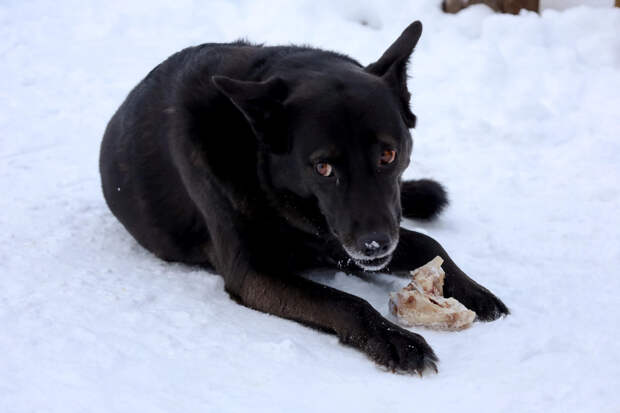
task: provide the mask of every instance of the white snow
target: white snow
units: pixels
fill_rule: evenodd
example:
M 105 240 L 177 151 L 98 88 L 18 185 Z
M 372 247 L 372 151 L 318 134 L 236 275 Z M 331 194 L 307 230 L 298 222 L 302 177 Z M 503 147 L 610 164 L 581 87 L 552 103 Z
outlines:
M 542 10 L 549 8 L 560 10 L 562 10 L 577 6 L 584 5 L 591 7 L 614 7 L 614 0 L 539 0 L 539 9 Z
M 0 7 L 0 412 L 188 412 L 359 411 L 620 412 L 620 323 L 618 309 L 620 289 L 620 9 L 580 7 L 541 14 L 495 15 L 483 6 L 474 6 L 456 15 L 442 15 L 437 0 L 342 1 L 122 1 L 3 1 Z M 157 63 L 184 46 L 210 41 L 231 41 L 242 36 L 267 44 L 306 43 L 345 52 L 367 64 L 377 58 L 406 25 L 417 18 L 424 22 L 424 34 L 412 60 L 410 86 L 419 126 L 414 133 L 416 145 L 408 177 L 435 177 L 448 187 L 452 205 L 436 224 L 407 223 L 437 238 L 466 272 L 500 296 L 513 311 L 509 317 L 457 333 L 420 330 L 441 359 L 439 374 L 421 378 L 384 372 L 357 351 L 339 345 L 335 337 L 237 305 L 226 296 L 221 278 L 200 269 L 161 262 L 138 246 L 108 211 L 101 194 L 97 167 L 99 143 L 106 123 L 130 89 Z M 364 297 L 387 316 L 388 292 L 407 282 L 384 274 L 362 279 L 338 274 L 314 274 L 315 279 Z

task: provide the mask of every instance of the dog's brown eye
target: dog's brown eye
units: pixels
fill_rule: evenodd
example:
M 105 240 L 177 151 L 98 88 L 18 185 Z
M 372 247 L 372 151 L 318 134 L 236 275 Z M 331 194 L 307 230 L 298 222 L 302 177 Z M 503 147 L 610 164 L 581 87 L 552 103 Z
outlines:
M 380 164 L 382 165 L 386 165 L 392 163 L 395 159 L 396 155 L 396 151 L 392 150 L 383 150 L 380 159 Z
M 333 172 L 333 168 L 330 164 L 321 162 L 320 162 L 316 164 L 315 165 L 315 169 L 317 173 L 325 177 L 327 177 L 331 176 Z

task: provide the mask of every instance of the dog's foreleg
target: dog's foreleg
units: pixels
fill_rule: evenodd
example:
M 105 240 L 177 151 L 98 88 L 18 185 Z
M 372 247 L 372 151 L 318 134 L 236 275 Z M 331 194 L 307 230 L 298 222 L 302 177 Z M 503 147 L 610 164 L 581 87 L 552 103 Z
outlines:
M 254 309 L 309 325 L 336 334 L 342 342 L 359 349 L 380 365 L 395 370 L 421 373 L 428 369 L 436 370 L 436 356 L 423 337 L 394 325 L 385 319 L 367 302 L 357 297 L 286 272 L 280 265 L 267 259 L 258 259 L 263 264 L 257 264 L 257 258 L 265 255 L 264 245 L 256 245 L 256 237 L 247 236 L 244 217 L 239 217 L 228 196 L 207 172 L 207 168 L 200 164 L 200 158 L 191 164 L 190 149 L 180 144 L 174 148 L 182 179 L 200 210 L 209 231 L 209 242 L 203 247 L 208 260 L 224 278 L 226 291 L 241 304 Z
M 488 290 L 471 279 L 456 265 L 438 242 L 423 234 L 401 228 L 399 244 L 388 267 L 390 272 L 408 272 L 425 264 L 436 256 L 442 257 L 444 261 L 442 267 L 446 273 L 444 287 L 444 296 L 449 297 L 454 297 L 470 309 L 476 312 L 479 319 L 485 321 L 491 321 L 510 312 L 505 304 Z
M 295 275 L 272 275 L 255 270 L 238 262 L 234 264 L 235 271 L 224 275 L 227 291 L 240 303 L 250 308 L 296 321 L 337 335 L 342 343 L 352 346 L 364 352 L 373 360 L 379 364 L 393 370 L 422 373 L 427 369 L 435 370 L 437 358 L 423 337 L 394 325 L 381 316 L 370 304 L 363 299 Z

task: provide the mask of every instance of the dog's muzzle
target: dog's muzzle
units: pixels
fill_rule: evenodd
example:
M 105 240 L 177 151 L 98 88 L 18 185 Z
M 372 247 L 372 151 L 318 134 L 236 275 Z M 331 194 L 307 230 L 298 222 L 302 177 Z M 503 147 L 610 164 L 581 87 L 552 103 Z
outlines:
M 354 263 L 359 267 L 365 271 L 378 271 L 384 268 L 390 262 L 392 258 L 392 253 L 383 257 L 376 258 L 372 259 L 364 259 L 360 260 L 352 258 Z
M 346 247 L 345 248 L 346 252 L 354 263 L 364 271 L 378 271 L 384 268 L 388 265 L 392 258 L 393 253 L 399 241 L 395 241 L 397 242 L 392 243 L 385 253 L 375 257 L 370 257 L 366 254 L 364 254 Z

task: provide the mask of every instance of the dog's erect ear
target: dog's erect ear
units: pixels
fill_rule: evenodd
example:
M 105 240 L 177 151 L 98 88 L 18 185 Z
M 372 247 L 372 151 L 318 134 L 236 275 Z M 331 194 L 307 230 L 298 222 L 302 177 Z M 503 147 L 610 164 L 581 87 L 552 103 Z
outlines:
M 259 82 L 234 80 L 225 76 L 213 76 L 211 79 L 216 88 L 231 100 L 248 121 L 258 139 L 262 141 L 272 152 L 284 152 L 288 150 L 288 140 L 285 128 L 285 124 L 283 102 L 288 94 L 288 88 L 282 79 L 275 77 Z
M 407 64 L 412 53 L 422 33 L 422 25 L 420 21 L 416 21 L 405 29 L 399 37 L 385 52 L 380 59 L 366 67 L 365 70 L 370 73 L 383 78 L 398 96 L 402 104 L 403 116 L 406 125 L 411 128 L 415 127 L 416 121 L 416 117 L 411 111 L 409 106 L 410 96 L 407 86 Z

